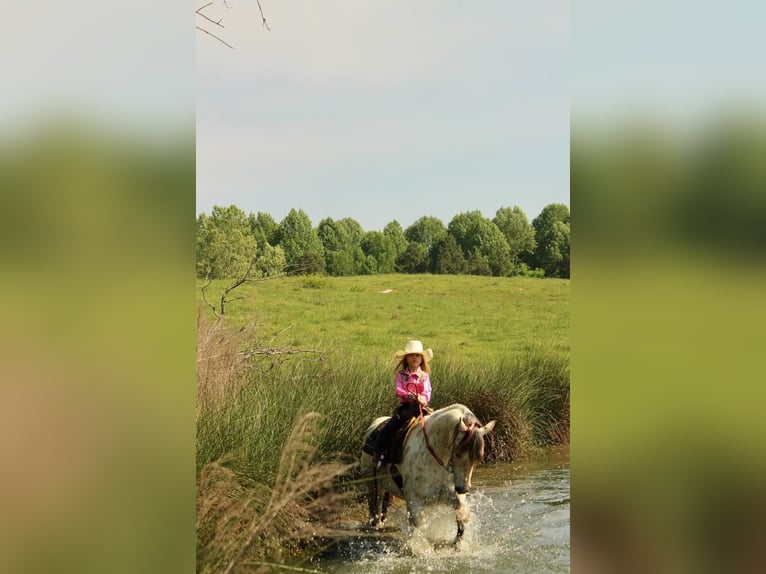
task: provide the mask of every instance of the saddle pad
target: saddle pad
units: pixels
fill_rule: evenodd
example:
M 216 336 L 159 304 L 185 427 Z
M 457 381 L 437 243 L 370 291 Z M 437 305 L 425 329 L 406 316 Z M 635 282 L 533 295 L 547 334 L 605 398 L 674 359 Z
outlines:
M 405 439 L 410 430 L 418 423 L 419 417 L 412 417 L 408 422 L 404 424 L 395 432 L 388 449 L 390 462 L 399 463 L 402 461 L 403 448 Z M 383 421 L 368 437 L 363 447 L 364 452 L 371 455 L 374 453 L 374 449 L 377 438 L 381 430 L 387 421 Z

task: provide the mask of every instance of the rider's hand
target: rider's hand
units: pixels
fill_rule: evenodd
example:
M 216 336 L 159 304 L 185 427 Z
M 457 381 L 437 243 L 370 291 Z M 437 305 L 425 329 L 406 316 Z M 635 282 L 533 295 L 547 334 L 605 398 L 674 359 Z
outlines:
M 415 395 L 411 392 L 407 394 L 407 399 L 409 400 L 413 400 L 415 399 Z

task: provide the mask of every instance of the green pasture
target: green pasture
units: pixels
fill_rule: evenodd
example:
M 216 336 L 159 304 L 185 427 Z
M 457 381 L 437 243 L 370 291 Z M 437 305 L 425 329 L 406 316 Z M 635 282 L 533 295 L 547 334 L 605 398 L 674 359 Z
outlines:
M 249 322 L 254 325 L 259 342 L 264 346 L 321 351 L 325 357 L 354 358 L 366 361 L 391 358 L 395 350 L 402 348 L 407 339 L 419 339 L 435 352 L 434 369 L 446 361 L 468 362 L 489 361 L 493 362 L 541 349 L 569 354 L 569 280 L 473 276 L 421 275 L 386 275 L 345 277 L 292 277 L 252 283 L 239 287 L 229 297 L 242 297 L 226 305 L 226 320 L 230 326 L 239 327 Z M 217 304 L 222 289 L 231 282 L 215 281 L 208 288 L 208 299 Z M 206 313 L 200 290 L 203 282 L 198 281 L 197 298 Z

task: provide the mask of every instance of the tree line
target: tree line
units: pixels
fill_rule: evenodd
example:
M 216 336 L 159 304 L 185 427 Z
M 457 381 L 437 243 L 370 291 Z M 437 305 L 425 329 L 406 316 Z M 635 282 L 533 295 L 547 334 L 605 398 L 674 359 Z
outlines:
M 570 210 L 565 204 L 551 203 L 530 223 L 521 207 L 501 207 L 491 220 L 477 210 L 459 213 L 446 225 L 434 216 L 423 216 L 405 229 L 394 219 L 381 230 L 365 231 L 354 218 L 325 218 L 315 227 L 307 214 L 300 209 L 292 209 L 280 223 L 267 213 L 247 214 L 234 205 L 227 207 L 214 206 L 210 214 L 202 213 L 197 216 L 196 239 L 196 271 L 198 277 L 208 279 L 234 278 L 245 276 L 267 277 L 282 274 L 321 274 L 341 276 L 400 273 L 468 274 L 494 276 L 570 277 Z

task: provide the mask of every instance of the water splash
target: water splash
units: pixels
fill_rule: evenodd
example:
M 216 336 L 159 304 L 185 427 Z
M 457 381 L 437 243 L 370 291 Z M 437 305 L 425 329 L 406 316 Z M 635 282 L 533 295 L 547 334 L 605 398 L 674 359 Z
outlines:
M 504 479 L 483 487 L 475 483 L 476 489 L 467 499 L 471 514 L 462 542 L 456 547 L 451 544 L 456 534 L 455 514 L 451 508 L 440 508 L 430 511 L 422 528 L 407 541 L 408 522 L 404 504 L 396 504 L 389 515 L 388 528 L 374 539 L 354 542 L 355 553 L 323 564 L 325 571 L 343 574 L 382 574 L 471 572 L 476 574 L 505 573 L 527 574 L 569 572 L 569 468 L 541 469 L 513 476 L 513 482 Z

